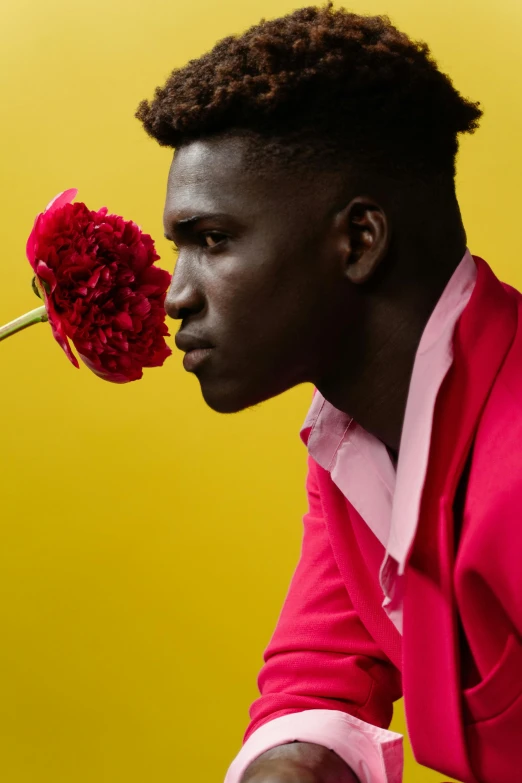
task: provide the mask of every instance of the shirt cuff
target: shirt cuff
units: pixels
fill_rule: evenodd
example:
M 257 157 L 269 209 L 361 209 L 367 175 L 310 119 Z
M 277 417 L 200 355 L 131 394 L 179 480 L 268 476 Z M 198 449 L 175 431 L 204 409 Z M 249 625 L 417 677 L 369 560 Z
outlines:
M 362 783 L 401 783 L 403 772 L 403 760 L 402 735 L 370 724 L 343 712 L 334 710 L 306 710 L 301 712 L 289 714 L 274 719 L 264 724 L 251 734 L 230 766 L 225 779 L 225 783 L 240 783 L 241 777 L 249 765 L 264 752 L 274 747 L 295 741 L 314 743 L 331 749 L 346 762 Z

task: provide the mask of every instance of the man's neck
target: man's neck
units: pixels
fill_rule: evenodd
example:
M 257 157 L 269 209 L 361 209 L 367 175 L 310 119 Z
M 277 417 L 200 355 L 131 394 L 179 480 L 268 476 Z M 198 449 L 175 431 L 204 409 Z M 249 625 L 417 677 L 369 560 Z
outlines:
M 371 311 L 366 313 L 364 329 L 363 345 L 359 350 L 359 358 L 353 362 L 347 361 L 346 372 L 334 372 L 330 379 L 327 373 L 316 385 L 323 396 L 335 407 L 349 414 L 365 429 L 383 442 L 392 453 L 398 454 L 411 377 L 418 347 L 424 330 L 434 308 L 465 251 L 465 234 L 451 252 L 446 252 L 437 265 L 432 253 L 429 263 L 436 272 L 429 280 L 419 280 L 415 285 L 397 286 L 391 296 L 389 291 L 380 299 L 376 296 L 376 304 Z

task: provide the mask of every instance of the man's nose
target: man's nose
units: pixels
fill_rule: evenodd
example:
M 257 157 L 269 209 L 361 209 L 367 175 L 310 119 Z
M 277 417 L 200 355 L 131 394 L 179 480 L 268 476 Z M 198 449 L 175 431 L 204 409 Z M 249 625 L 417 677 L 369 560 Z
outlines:
M 180 263 L 180 258 L 179 256 L 176 265 L 167 294 L 165 299 L 164 308 L 168 316 L 174 319 L 182 319 L 186 317 L 190 314 L 199 310 L 203 305 L 203 300 L 201 292 L 193 273 L 191 274 L 186 265 Z

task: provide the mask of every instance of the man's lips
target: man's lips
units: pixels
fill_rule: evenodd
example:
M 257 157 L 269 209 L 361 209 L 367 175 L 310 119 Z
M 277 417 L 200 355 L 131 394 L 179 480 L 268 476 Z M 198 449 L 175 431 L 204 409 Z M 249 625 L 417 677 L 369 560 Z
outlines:
M 192 371 L 196 369 L 202 361 L 204 361 L 211 352 L 214 347 L 209 341 L 199 336 L 185 332 L 179 331 L 175 337 L 175 345 L 186 354 L 183 360 L 183 365 L 186 371 Z
M 198 367 L 212 352 L 213 348 L 210 347 L 206 348 L 197 348 L 189 351 L 184 355 L 183 364 L 185 370 L 192 371 Z
M 209 341 L 195 335 L 191 335 L 190 333 L 178 332 L 175 337 L 175 343 L 178 349 L 188 353 L 196 350 L 213 348 L 214 347 Z

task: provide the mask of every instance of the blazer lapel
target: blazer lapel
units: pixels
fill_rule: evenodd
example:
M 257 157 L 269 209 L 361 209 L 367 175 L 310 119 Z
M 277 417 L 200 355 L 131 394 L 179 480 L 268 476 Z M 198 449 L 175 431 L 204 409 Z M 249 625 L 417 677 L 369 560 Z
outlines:
M 461 780 L 475 782 L 469 762 L 462 718 L 458 626 L 457 612 L 453 590 L 454 543 L 453 506 L 456 490 L 472 445 L 475 431 L 490 390 L 515 336 L 517 325 L 517 304 L 483 259 L 473 256 L 479 272 L 472 296 L 457 325 L 454 336 L 454 361 L 441 387 L 436 403 L 428 469 L 421 504 L 418 530 L 405 572 L 403 646 L 403 679 L 406 716 L 413 749 L 419 762 Z

